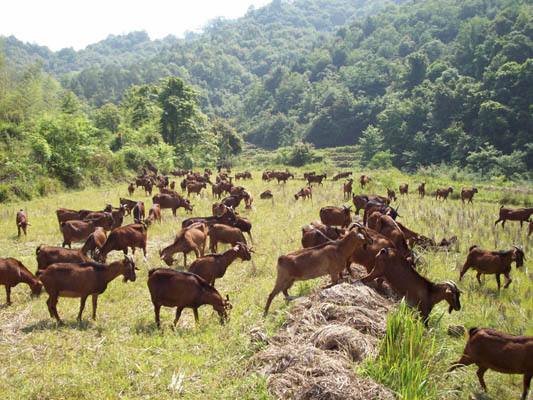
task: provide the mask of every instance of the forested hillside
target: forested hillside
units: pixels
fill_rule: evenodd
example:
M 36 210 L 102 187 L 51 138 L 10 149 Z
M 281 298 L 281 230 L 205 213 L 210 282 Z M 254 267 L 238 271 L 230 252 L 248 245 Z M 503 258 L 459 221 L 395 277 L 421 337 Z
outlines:
M 317 147 L 355 145 L 362 165 L 377 167 L 393 166 L 409 170 L 440 163 L 466 167 L 484 177 L 497 176 L 516 179 L 530 176 L 533 165 L 532 123 L 533 51 L 533 6 L 526 0 L 428 0 L 424 1 L 352 0 L 277 0 L 236 20 L 212 20 L 201 33 L 152 41 L 144 31 L 111 37 L 80 51 L 66 49 L 56 52 L 9 37 L 0 41 L 3 51 L 0 60 L 0 200 L 14 195 L 27 197 L 63 186 L 77 186 L 123 175 L 149 158 L 167 170 L 175 166 L 207 165 L 237 155 L 243 146 L 240 138 L 269 150 L 305 141 Z M 308 146 L 296 146 L 297 151 L 312 152 Z

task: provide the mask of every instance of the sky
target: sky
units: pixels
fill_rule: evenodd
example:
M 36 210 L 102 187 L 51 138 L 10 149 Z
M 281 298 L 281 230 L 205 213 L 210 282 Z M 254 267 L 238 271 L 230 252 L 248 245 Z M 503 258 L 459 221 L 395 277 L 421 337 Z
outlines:
M 104 39 L 111 34 L 117 35 L 140 30 L 146 31 L 152 39 L 162 38 L 168 35 L 182 36 L 187 31 L 198 31 L 210 20 L 217 17 L 236 18 L 244 15 L 251 5 L 258 8 L 270 2 L 269 0 L 97 0 L 9 0 L 2 3 L 0 18 L 0 35 L 7 36 L 13 35 L 23 41 L 47 46 L 54 51 L 66 47 L 72 47 L 78 51 L 88 45 Z

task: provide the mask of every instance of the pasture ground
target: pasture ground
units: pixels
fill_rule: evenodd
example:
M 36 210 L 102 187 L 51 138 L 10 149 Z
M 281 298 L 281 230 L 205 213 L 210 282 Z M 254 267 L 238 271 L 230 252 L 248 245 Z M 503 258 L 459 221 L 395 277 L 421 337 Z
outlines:
M 67 325 L 60 327 L 48 315 L 45 292 L 39 299 L 30 300 L 28 287 L 21 284 L 12 291 L 13 306 L 0 308 L 0 391 L 5 399 L 77 399 L 112 398 L 167 399 L 179 397 L 194 399 L 219 398 L 270 399 L 265 378 L 250 369 L 249 360 L 257 349 L 250 342 L 249 330 L 259 327 L 272 335 L 282 323 L 289 308 L 280 296 L 273 301 L 270 315 L 265 319 L 261 316 L 266 298 L 273 287 L 277 257 L 300 247 L 301 226 L 317 219 L 319 207 L 343 203 L 341 183 L 328 180 L 314 191 L 312 201 L 295 201 L 292 195 L 304 185 L 302 180 L 290 180 L 287 185 L 261 182 L 259 171 L 252 171 L 255 180 L 243 183 L 255 195 L 254 211 L 240 213 L 250 218 L 253 225 L 255 271 L 250 263 L 235 262 L 224 278 L 216 282 L 222 295 L 229 294 L 233 307 L 228 325 L 221 326 L 215 313 L 207 306 L 200 309 L 200 323 L 196 326 L 190 309 L 184 312 L 177 329 L 171 328 L 175 310 L 164 309 L 162 313 L 163 331 L 157 331 L 146 282 L 148 269 L 161 266 L 157 251 L 172 240 L 186 214 L 180 209 L 177 220 L 165 209 L 163 223 L 149 229 L 149 256 L 146 264 L 138 252 L 136 258 L 140 270 L 136 282 L 124 284 L 120 279 L 113 281 L 100 299 L 97 321 L 90 320 L 90 306 L 86 307 L 82 324 L 76 322 L 79 299 L 60 299 L 57 309 Z M 368 360 L 358 371 L 386 385 L 406 399 L 487 399 L 515 399 L 521 391 L 522 377 L 489 372 L 485 375 L 490 394 L 482 395 L 473 366 L 445 375 L 450 363 L 458 359 L 466 339 L 447 336 L 448 325 L 486 326 L 518 334 L 533 335 L 533 298 L 531 266 L 533 236 L 527 239 L 525 226 L 521 231 L 517 223 L 508 223 L 505 229 L 494 225 L 501 198 L 508 206 L 533 204 L 533 189 L 527 187 L 515 192 L 509 189 L 486 189 L 479 183 L 474 205 L 464 205 L 454 196 L 446 202 L 438 202 L 429 196 L 421 200 L 413 193 L 399 200 L 401 219 L 408 227 L 438 240 L 456 234 L 459 239 L 458 252 L 423 253 L 421 271 L 433 280 L 458 279 L 458 268 L 464 261 L 468 247 L 473 244 L 492 249 L 508 249 L 513 244 L 523 245 L 526 255 L 526 267 L 518 271 L 513 266 L 511 287 L 498 293 L 494 277 L 485 277 L 483 287 L 477 284 L 474 272 L 470 271 L 459 285 L 464 292 L 461 311 L 449 315 L 443 303 L 433 310 L 429 331 L 411 327 L 412 321 L 400 310 L 390 327 L 402 330 L 402 344 L 416 340 L 415 348 L 383 341 L 381 355 L 375 360 Z M 126 183 L 111 187 L 64 193 L 51 197 L 0 206 L 0 257 L 17 257 L 32 271 L 36 271 L 35 250 L 39 244 L 60 245 L 61 239 L 55 214 L 57 207 L 100 209 L 107 203 L 118 204 L 119 197 L 127 197 Z M 371 173 L 375 182 L 364 192 L 384 194 L 387 186 L 397 188 L 400 183 L 409 182 L 412 192 L 423 178 L 430 190 L 451 185 L 458 190 L 473 182 L 454 182 L 382 171 Z M 30 224 L 28 237 L 16 238 L 15 213 L 18 208 L 28 210 Z M 195 205 L 194 215 L 209 215 L 213 200 L 209 192 L 191 200 Z M 329 281 L 324 279 L 296 284 L 290 292 L 294 295 L 304 295 Z M 259 193 L 268 188 L 274 192 L 274 201 L 259 199 Z M 151 200 L 138 190 L 133 197 L 151 205 Z M 412 391 L 408 387 L 421 382 L 421 390 Z M 5 300 L 3 289 L 0 293 L 1 304 Z M 358 185 L 354 184 L 355 192 L 360 192 Z

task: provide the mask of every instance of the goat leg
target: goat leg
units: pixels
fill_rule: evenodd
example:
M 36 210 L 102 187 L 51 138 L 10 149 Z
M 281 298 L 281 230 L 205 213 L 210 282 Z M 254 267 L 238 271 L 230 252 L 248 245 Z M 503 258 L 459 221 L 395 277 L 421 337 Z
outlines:
M 528 394 L 530 387 L 531 380 L 533 375 L 530 373 L 525 373 L 523 379 L 523 392 L 521 398 L 521 400 L 527 400 Z
M 88 296 L 82 296 L 80 300 L 80 306 L 79 313 L 77 318 L 78 322 L 80 322 L 81 324 L 82 319 L 82 315 L 85 305 L 87 297 Z
M 487 387 L 485 382 L 484 379 L 484 375 L 487 369 L 488 368 L 482 367 L 480 366 L 477 371 L 476 373 L 478 377 L 480 384 L 485 392 L 487 391 Z
M 94 294 L 93 296 L 92 294 L 92 319 L 95 320 L 96 320 L 96 316 L 97 306 L 98 295 Z
M 509 273 L 504 273 L 505 281 L 504 288 L 508 288 L 510 284 L 512 281 L 512 280 L 509 275 Z
M 8 306 L 12 304 L 11 301 L 11 287 L 8 285 L 5 286 L 6 294 L 6 305 L 8 305 Z
M 177 306 L 175 315 L 174 326 L 176 326 L 177 325 L 182 313 L 183 307 L 178 307 Z M 157 309 L 156 313 L 156 317 L 158 320 L 159 316 L 159 309 Z
M 161 328 L 160 323 L 160 311 L 161 305 L 157 304 L 154 304 L 155 321 L 157 326 L 159 329 Z
M 198 308 L 196 307 L 194 309 L 193 307 L 193 311 L 196 324 L 197 323 L 199 323 Z
M 496 279 L 498 291 L 500 290 L 501 284 L 500 278 L 500 274 L 496 274 Z

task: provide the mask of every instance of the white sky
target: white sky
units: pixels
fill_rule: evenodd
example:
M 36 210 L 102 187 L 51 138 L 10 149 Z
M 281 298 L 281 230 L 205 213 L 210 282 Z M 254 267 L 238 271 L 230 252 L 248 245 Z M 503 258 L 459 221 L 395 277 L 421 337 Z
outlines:
M 152 39 L 164 37 L 171 34 L 181 37 L 186 30 L 193 31 L 200 29 L 210 20 L 216 17 L 236 18 L 245 14 L 249 6 L 254 5 L 257 9 L 272 0 L 115 0 L 3 0 L 1 5 L 0 18 L 0 35 L 8 36 L 13 35 L 23 41 L 47 46 L 53 50 L 58 50 L 65 47 L 73 47 L 78 50 L 88 45 L 104 39 L 110 34 L 122 34 L 138 30 L 145 30 Z

